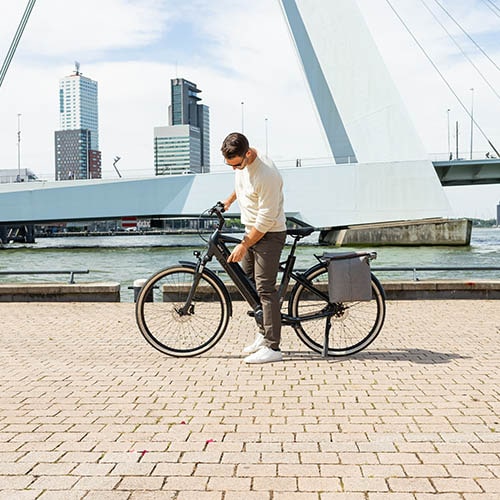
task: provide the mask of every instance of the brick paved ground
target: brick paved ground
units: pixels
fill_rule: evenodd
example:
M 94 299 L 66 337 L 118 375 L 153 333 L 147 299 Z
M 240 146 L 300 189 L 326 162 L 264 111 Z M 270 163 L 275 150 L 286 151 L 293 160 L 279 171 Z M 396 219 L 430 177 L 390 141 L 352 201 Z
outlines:
M 203 357 L 181 360 L 165 357 L 147 345 L 134 326 L 132 304 L 0 304 L 1 329 L 0 372 L 0 499 L 109 499 L 246 500 L 419 499 L 500 499 L 500 382 L 499 377 L 500 301 L 417 301 L 389 303 L 387 321 L 381 335 L 367 351 L 344 360 L 323 360 L 300 345 L 289 327 L 284 332 L 285 361 L 279 364 L 246 366 L 238 353 L 253 336 L 253 323 L 239 308 L 221 345 Z

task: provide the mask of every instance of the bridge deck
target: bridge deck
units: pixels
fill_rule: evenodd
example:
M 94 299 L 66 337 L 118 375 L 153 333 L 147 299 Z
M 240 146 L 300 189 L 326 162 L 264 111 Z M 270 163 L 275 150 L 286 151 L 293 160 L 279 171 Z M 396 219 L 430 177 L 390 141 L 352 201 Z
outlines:
M 439 161 L 434 161 L 433 164 L 437 174 L 443 186 L 458 186 L 488 184 L 496 184 L 500 183 L 500 159 L 485 159 L 481 160 L 461 160 Z

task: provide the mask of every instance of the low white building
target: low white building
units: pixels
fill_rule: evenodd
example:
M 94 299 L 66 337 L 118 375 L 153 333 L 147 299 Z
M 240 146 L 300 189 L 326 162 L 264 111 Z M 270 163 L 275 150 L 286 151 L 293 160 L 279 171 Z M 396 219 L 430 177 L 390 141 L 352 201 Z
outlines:
M 34 172 L 27 168 L 23 168 L 19 169 L 0 169 L 0 183 L 26 182 L 38 180 Z

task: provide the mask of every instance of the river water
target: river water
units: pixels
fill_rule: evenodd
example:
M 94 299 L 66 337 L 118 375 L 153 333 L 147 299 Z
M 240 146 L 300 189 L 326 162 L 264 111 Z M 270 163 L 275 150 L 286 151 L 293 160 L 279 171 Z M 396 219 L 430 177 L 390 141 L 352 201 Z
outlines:
M 10 245 L 0 250 L 0 271 L 53 270 L 90 270 L 89 275 L 76 275 L 75 281 L 115 281 L 121 283 L 121 301 L 133 301 L 133 293 L 129 288 L 135 279 L 148 277 L 157 270 L 174 264 L 180 260 L 194 260 L 193 250 L 202 249 L 205 244 L 199 235 L 127 235 L 123 236 L 39 238 L 33 245 Z M 500 267 L 500 228 L 473 228 L 471 245 L 467 247 L 373 247 L 379 256 L 372 266 L 401 266 L 478 267 L 491 266 Z M 296 267 L 302 269 L 308 268 L 316 262 L 315 256 L 336 248 L 316 245 L 317 232 L 299 244 Z M 444 271 L 419 273 L 420 278 L 430 277 L 474 279 L 500 279 L 500 271 Z M 31 282 L 64 281 L 68 277 L 48 275 L 0 275 L 0 282 Z M 375 272 L 379 278 L 412 278 L 412 272 Z M 344 247 L 338 251 L 347 251 L 348 247 Z M 213 268 L 219 267 L 214 261 Z

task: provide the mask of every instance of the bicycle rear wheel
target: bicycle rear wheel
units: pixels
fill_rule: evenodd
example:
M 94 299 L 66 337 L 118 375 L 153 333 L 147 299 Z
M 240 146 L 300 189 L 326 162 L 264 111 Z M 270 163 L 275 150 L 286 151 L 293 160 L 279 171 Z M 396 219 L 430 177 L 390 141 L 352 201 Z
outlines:
M 188 357 L 198 355 L 212 348 L 222 337 L 226 329 L 230 314 L 230 299 L 222 282 L 213 273 L 203 272 L 187 310 L 183 310 L 196 274 L 195 268 L 179 265 L 160 271 L 147 280 L 140 292 L 136 304 L 136 321 L 141 332 L 150 345 L 165 354 L 177 357 Z
M 362 350 L 372 343 L 379 333 L 383 325 L 385 317 L 385 300 L 383 288 L 375 276 L 371 274 L 372 297 L 371 301 L 337 303 L 330 303 L 327 299 L 328 267 L 323 264 L 319 264 L 306 272 L 304 276 L 313 286 L 323 292 L 326 298 L 322 298 L 306 289 L 301 283 L 296 283 L 291 293 L 288 306 L 290 316 L 301 318 L 317 314 L 324 314 L 321 318 L 303 321 L 293 327 L 301 341 L 313 350 L 319 353 L 323 352 L 323 346 L 327 317 L 330 317 L 331 325 L 329 339 L 328 354 L 332 356 L 345 356 L 353 354 Z

